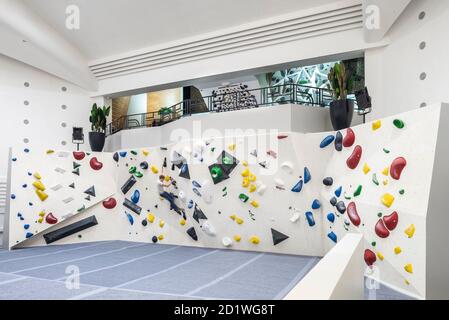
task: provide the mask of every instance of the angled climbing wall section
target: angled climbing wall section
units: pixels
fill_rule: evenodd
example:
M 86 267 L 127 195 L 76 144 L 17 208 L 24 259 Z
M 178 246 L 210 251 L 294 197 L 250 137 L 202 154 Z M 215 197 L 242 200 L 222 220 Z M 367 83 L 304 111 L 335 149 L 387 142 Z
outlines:
M 122 150 L 112 153 L 96 153 L 23 150 L 12 150 L 9 237 L 10 247 L 18 247 L 116 239 L 122 240 L 303 255 L 323 256 L 348 232 L 363 233 L 365 241 L 364 258 L 368 271 L 380 277 L 381 281 L 420 297 L 425 297 L 426 277 L 426 218 L 441 107 L 435 106 L 410 112 L 337 132 L 306 134 L 295 132 L 262 134 L 253 136 L 214 137 L 144 149 Z

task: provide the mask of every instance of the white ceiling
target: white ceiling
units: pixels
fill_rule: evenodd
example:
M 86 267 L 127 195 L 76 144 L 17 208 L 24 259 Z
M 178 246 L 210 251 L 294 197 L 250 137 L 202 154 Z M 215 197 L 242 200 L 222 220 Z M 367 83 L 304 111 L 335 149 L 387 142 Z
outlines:
M 50 26 L 81 51 L 88 60 L 94 60 L 150 46 L 180 39 L 239 25 L 258 20 L 335 2 L 337 0 L 56 0 L 22 0 L 25 4 L 47 22 Z M 67 5 L 79 5 L 81 27 L 79 31 L 68 30 L 65 26 L 66 16 L 65 12 Z

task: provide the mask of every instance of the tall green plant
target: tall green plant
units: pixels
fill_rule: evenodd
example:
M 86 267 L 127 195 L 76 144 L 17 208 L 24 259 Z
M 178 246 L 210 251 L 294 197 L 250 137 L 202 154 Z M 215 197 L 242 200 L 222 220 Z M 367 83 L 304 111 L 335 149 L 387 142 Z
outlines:
M 92 107 L 91 112 L 89 119 L 91 123 L 91 130 L 97 132 L 103 132 L 103 134 L 106 130 L 106 125 L 107 117 L 109 116 L 110 112 L 110 106 L 108 107 L 104 106 L 99 108 L 95 102 Z
M 333 91 L 333 96 L 335 100 L 342 100 L 346 99 L 348 94 L 352 92 L 353 88 L 353 80 L 346 68 L 345 64 L 342 62 L 336 64 L 329 70 L 328 76 L 329 84 L 327 85 L 329 89 Z

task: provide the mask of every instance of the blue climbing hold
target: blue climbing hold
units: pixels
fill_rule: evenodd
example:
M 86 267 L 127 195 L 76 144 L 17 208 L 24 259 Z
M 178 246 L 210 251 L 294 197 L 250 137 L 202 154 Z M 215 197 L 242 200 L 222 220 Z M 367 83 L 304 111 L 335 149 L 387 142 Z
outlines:
M 21 215 L 20 211 L 17 215 L 18 217 L 22 217 L 22 213 Z
M 27 239 L 32 237 L 33 235 L 33 233 L 29 232 L 28 233 L 27 231 L 26 236 Z
M 319 200 L 317 199 L 315 199 L 312 204 L 312 209 L 319 209 L 321 206 L 321 204 Z
M 15 199 L 16 198 L 15 194 L 11 194 L 11 199 Z
M 32 173 L 30 172 L 28 172 L 28 176 L 32 176 Z
M 23 184 L 22 186 L 23 188 L 27 188 L 27 184 Z
M 314 226 L 315 224 L 315 222 L 312 212 L 307 212 L 305 213 L 307 221 L 310 227 Z
M 25 153 L 29 153 L 30 150 L 27 148 L 25 148 L 24 151 Z
M 332 223 L 334 223 L 335 219 L 335 217 L 334 213 L 330 212 L 332 213 L 328 213 L 327 216 L 327 220 Z
M 135 190 L 132 196 L 131 197 L 131 201 L 136 204 L 139 202 L 140 198 L 140 194 L 139 190 Z
M 329 135 L 323 139 L 320 144 L 320 148 L 324 148 L 331 144 L 334 141 L 335 137 L 334 135 Z
M 30 226 L 29 224 L 25 224 L 24 227 L 25 230 L 27 230 L 31 227 Z
M 126 151 L 121 151 L 123 152 L 119 152 L 119 153 L 122 158 L 126 157 L 127 153 Z
M 134 224 L 134 220 L 131 214 L 125 212 L 127 216 L 128 220 L 132 226 Z
M 17 161 L 17 158 L 13 157 L 15 158 L 12 158 L 13 163 L 14 162 Z
M 333 241 L 333 242 L 337 243 L 337 237 L 335 233 L 331 231 L 332 232 L 329 232 L 327 236 L 329 236 L 327 237 Z
M 303 184 L 303 180 L 300 180 L 291 190 L 292 192 L 296 192 L 298 193 L 302 190 Z
M 196 181 L 192 181 L 192 185 L 197 188 L 201 188 L 201 185 Z
M 33 206 L 33 203 L 31 202 L 29 202 L 29 206 Z
M 336 197 L 340 197 L 342 192 L 342 186 L 341 186 L 335 190 L 335 193 Z
M 193 187 L 193 192 L 199 197 L 201 197 L 201 194 L 198 189 L 194 188 Z
M 193 200 L 190 200 L 188 204 L 188 208 L 191 209 L 192 208 L 194 203 L 193 204 Z
M 311 175 L 309 169 L 306 167 L 304 167 L 304 182 L 305 184 L 309 182 L 311 179 Z

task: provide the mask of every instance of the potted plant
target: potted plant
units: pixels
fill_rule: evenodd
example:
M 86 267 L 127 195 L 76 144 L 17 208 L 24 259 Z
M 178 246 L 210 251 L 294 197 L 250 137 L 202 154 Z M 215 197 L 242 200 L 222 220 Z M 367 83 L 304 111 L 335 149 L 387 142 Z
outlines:
M 98 108 L 95 102 L 92 107 L 91 112 L 89 119 L 91 123 L 91 132 L 89 132 L 89 141 L 92 151 L 101 152 L 103 149 L 105 142 L 106 120 L 109 115 L 110 111 L 110 106 L 105 108 L 105 106 Z
M 332 92 L 333 96 L 333 100 L 330 104 L 330 114 L 332 125 L 335 130 L 340 130 L 349 127 L 351 124 L 354 108 L 354 101 L 347 99 L 347 95 L 352 91 L 353 84 L 353 80 L 343 62 L 335 64 L 330 70 L 328 74 L 328 78 L 329 82 L 328 87 Z

